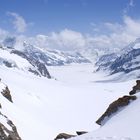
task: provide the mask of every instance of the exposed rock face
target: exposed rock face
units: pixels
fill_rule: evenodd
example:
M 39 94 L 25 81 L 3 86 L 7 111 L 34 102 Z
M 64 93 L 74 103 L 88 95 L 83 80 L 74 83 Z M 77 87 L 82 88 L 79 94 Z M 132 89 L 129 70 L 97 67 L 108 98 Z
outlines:
M 83 131 L 76 131 L 77 135 L 82 135 L 87 133 L 89 132 Z
M 28 71 L 29 71 L 35 74 L 35 75 L 42 76 L 46 77 L 50 79 L 51 77 L 50 73 L 48 71 L 45 63 L 41 62 L 41 60 L 39 60 L 35 57 L 32 56 L 27 53 L 22 52 L 17 50 L 12 50 L 11 53 L 17 54 L 19 56 L 27 60 L 33 67 L 34 68 L 29 68 Z
M 41 75 L 50 79 L 51 78 L 50 74 L 47 69 L 45 65 L 42 63 L 38 61 L 36 61 L 36 64 L 37 68 Z
M 97 124 L 102 125 L 106 123 L 106 122 L 109 118 L 110 117 L 115 113 L 117 113 L 121 108 L 126 106 L 132 101 L 137 99 L 137 97 L 135 96 L 124 96 L 122 97 L 110 104 L 106 111 L 105 112 L 96 122 Z
M 16 127 L 12 121 L 5 115 L 1 113 L 1 111 L 0 112 L 0 140 L 21 140 L 20 136 L 19 135 Z M 9 88 L 7 87 L 9 86 L 5 86 L 5 84 L 1 82 L 1 78 L 0 81 L 1 87 L 1 91 L 0 91 L 3 96 L 10 101 L 6 101 L 8 102 L 11 101 L 9 102 L 13 102 L 12 99 Z M 1 110 L 3 109 L 1 106 L 1 102 L 0 105 Z M 2 95 L 1 98 L 3 98 Z
M 133 87 L 132 91 L 129 92 L 130 95 L 136 94 L 139 90 L 140 92 L 140 80 L 137 80 L 136 82 L 136 86 Z
M 5 119 L 5 124 L 6 122 L 8 126 L 9 125 L 11 129 L 10 131 L 4 124 L 0 123 L 0 140 L 21 140 L 21 139 L 17 131 L 17 128 L 16 127 L 11 120 L 9 120 L 7 116 L 6 116 L 1 113 L 0 112 L 0 116 L 3 117 L 4 121 Z
M 4 88 L 3 91 L 1 93 L 3 96 L 11 102 L 13 102 L 12 99 L 9 88 L 6 86 L 5 90 Z
M 0 140 L 21 140 L 20 136 L 19 135 L 16 127 L 12 121 L 5 115 L 1 113 L 1 112 L 3 109 L 1 105 L 1 102 L 0 104 L 0 109 L 1 107 L 0 115 Z M 1 78 L 0 81 L 0 87 L 1 87 L 0 91 L 3 96 L 0 96 L 1 98 L 5 98 L 8 99 L 7 103 L 8 103 L 10 102 L 8 101 L 13 102 L 12 99 L 9 88 L 2 82 L 1 83 Z
M 61 133 L 58 135 L 57 136 L 54 140 L 64 139 L 68 139 L 76 136 L 77 135 L 72 135 L 64 133 Z

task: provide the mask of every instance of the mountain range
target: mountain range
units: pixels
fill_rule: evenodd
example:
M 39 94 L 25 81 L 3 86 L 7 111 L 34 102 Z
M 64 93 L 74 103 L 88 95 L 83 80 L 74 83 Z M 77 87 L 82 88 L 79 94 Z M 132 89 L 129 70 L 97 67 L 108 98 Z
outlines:
M 138 70 L 140 69 L 140 38 L 138 38 L 133 42 L 131 43 L 127 46 L 122 49 L 117 53 L 113 53 L 104 55 L 100 57 L 96 63 L 97 69 L 97 71 L 106 71 L 110 75 L 114 74 L 119 73 L 129 74 L 133 73 L 135 76 L 135 77 L 139 78 L 140 76 L 140 74 Z M 135 71 L 135 75 L 134 73 Z
M 47 66 L 61 66 L 71 64 L 92 63 L 87 58 L 83 57 L 80 53 L 76 52 L 64 52 L 57 50 L 44 50 L 38 47 L 32 45 L 24 41 L 22 44 L 22 49 L 16 49 L 15 46 L 16 38 L 12 37 L 8 37 L 4 39 L 0 46 L 0 64 L 3 65 L 4 65 L 9 68 L 14 68 L 28 72 L 30 72 L 34 74 L 39 76 L 43 76 L 49 78 L 51 78 L 51 76 L 49 72 L 48 71 Z M 21 48 L 21 46 L 18 47 Z

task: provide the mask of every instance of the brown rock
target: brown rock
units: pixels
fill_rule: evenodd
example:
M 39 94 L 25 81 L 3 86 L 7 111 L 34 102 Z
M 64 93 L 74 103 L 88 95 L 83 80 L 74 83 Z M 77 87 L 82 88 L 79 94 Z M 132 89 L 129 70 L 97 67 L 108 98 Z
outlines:
M 137 97 L 135 96 L 124 96 L 122 97 L 110 104 L 106 111 L 105 112 L 96 122 L 97 124 L 102 125 L 106 122 L 109 118 L 110 117 L 115 113 L 117 113 L 119 110 L 120 109 L 123 107 L 127 106 L 131 101 L 136 100 Z
M 134 95 L 135 94 L 139 91 L 140 91 L 140 80 L 137 80 L 136 82 L 136 86 L 133 87 L 132 91 L 129 92 L 130 95 Z

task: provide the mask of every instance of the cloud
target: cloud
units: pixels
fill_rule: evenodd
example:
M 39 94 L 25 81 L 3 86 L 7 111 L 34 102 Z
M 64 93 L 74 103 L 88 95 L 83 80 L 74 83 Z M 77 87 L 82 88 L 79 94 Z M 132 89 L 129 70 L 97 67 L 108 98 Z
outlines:
M 66 50 L 70 51 L 71 50 L 77 49 L 82 47 L 82 49 L 85 45 L 86 44 L 84 36 L 79 32 L 74 31 L 67 29 L 65 29 L 59 32 L 53 32 L 48 35 L 49 36 L 42 35 L 38 35 L 34 38 L 30 38 L 30 42 L 31 42 L 38 46 L 54 49 Z
M 35 36 L 31 37 L 21 36 L 17 36 L 17 41 L 16 46 L 18 49 L 18 46 L 22 46 L 24 40 L 25 40 L 33 45 L 35 45 L 39 47 L 50 49 L 56 49 L 65 51 L 82 50 L 90 48 L 96 49 L 97 48 L 103 48 L 112 50 L 116 50 L 116 48 L 122 48 L 127 45 L 131 42 L 140 37 L 140 19 L 135 19 L 129 16 L 125 15 L 123 15 L 121 23 L 115 22 L 106 22 L 98 24 L 92 23 L 90 24 L 93 29 L 93 34 L 86 34 L 69 29 L 64 29 L 58 32 L 52 32 L 46 35 L 43 35 L 39 34 Z M 16 29 L 20 33 L 25 31 L 27 27 L 27 23 L 25 21 L 22 17 L 15 13 L 9 13 L 13 18 L 14 16 L 14 20 L 13 22 Z M 0 29 L 0 37 L 2 36 L 3 37 L 7 35 L 8 33 L 7 31 Z M 131 5 L 135 4 L 131 2 L 130 5 Z
M 18 14 L 13 12 L 8 12 L 7 14 L 13 17 L 13 21 L 12 22 L 14 26 L 14 27 L 18 33 L 22 33 L 26 31 L 27 27 L 27 24 L 24 18 Z
M 116 32 L 121 32 L 123 30 L 123 26 L 118 23 L 114 23 L 106 22 L 104 24 L 105 28 L 107 28 L 108 30 L 118 33 Z
M 64 47 L 69 47 L 74 48 L 74 47 L 78 48 L 76 47 L 81 47 L 85 45 L 85 43 L 83 35 L 79 32 L 74 31 L 66 29 L 62 30 L 61 32 L 57 33 L 53 32 L 51 35 L 50 39 L 53 40 L 57 41 L 57 43 Z
M 103 27 L 105 31 L 106 30 L 107 33 L 105 34 L 100 33 L 100 35 L 96 35 L 91 37 L 92 39 L 92 44 L 93 44 L 100 47 L 103 46 L 101 47 L 118 48 L 122 48 L 126 45 L 127 45 L 131 42 L 135 40 L 135 39 L 140 37 L 140 20 L 131 18 L 131 17 L 125 15 L 122 19 L 123 19 L 123 23 L 122 24 L 116 23 L 109 23 L 111 22 L 102 23 L 102 29 Z
M 45 48 L 48 49 L 57 49 L 65 51 L 82 50 L 90 48 L 97 49 L 102 48 L 100 49 L 104 49 L 104 48 L 109 50 L 116 51 L 116 48 L 122 48 L 129 44 L 129 43 L 133 41 L 137 38 L 140 37 L 140 20 L 131 18 L 131 17 L 125 15 L 125 16 L 122 17 L 122 24 L 118 23 L 107 22 L 97 25 L 94 24 L 93 25 L 93 29 L 95 25 L 96 28 L 99 29 L 99 33 L 97 34 L 95 30 L 95 34 L 93 30 L 93 34 L 86 34 L 68 29 L 61 30 L 60 32 L 51 32 L 50 34 L 46 35 L 36 35 L 35 37 L 31 37 L 27 39 L 30 43 L 39 47 Z M 106 31 L 105 33 L 103 30 L 103 29 Z
M 139 38 L 140 34 L 140 20 L 135 20 L 128 16 L 124 16 L 125 29 L 127 33 L 133 35 L 134 36 L 138 36 Z
M 9 35 L 9 32 L 5 30 L 0 28 L 0 44 L 5 38 L 5 37 Z
M 135 5 L 134 4 L 134 0 L 129 0 L 129 1 L 126 6 L 123 10 L 123 13 L 124 15 L 128 13 L 130 9 L 134 7 Z

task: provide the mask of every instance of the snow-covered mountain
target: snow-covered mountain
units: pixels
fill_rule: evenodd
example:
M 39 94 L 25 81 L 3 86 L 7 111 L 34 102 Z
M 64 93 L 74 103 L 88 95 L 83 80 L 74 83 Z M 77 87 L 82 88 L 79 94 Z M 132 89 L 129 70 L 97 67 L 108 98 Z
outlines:
M 105 69 L 109 68 L 110 65 L 118 58 L 118 54 L 114 53 L 110 53 L 112 54 L 107 54 L 100 57 L 98 61 L 96 63 L 97 68 L 98 67 L 97 71 L 102 70 L 107 70 Z
M 42 62 L 48 66 L 60 66 L 73 63 L 89 63 L 91 62 L 80 54 L 81 53 L 75 52 L 64 52 L 57 50 L 46 50 L 39 48 L 36 47 L 30 44 L 24 42 L 24 48 L 23 52 L 26 53 L 26 54 L 34 59 L 38 59 L 37 60 Z
M 30 57 L 25 54 L 21 52 L 20 51 L 21 56 L 20 56 L 13 52 L 17 50 L 12 49 L 8 50 L 10 49 L 0 48 L 0 63 L 1 67 L 5 66 L 12 69 L 16 69 L 21 70 L 25 72 L 31 72 L 37 75 L 42 76 L 49 78 L 51 78 L 51 77 L 45 65 L 41 62 L 36 60 L 30 59 Z
M 118 53 L 108 54 L 109 55 L 104 55 L 97 61 L 96 66 L 98 67 L 97 71 L 101 70 L 105 70 L 109 71 L 110 74 L 114 74 L 119 72 L 123 72 L 127 74 L 131 74 L 130 73 L 140 69 L 140 40 L 139 38 L 137 39 L 133 42 L 127 46 Z M 140 74 L 138 71 L 136 77 L 139 77 L 140 75 Z
M 90 63 L 90 61 L 77 52 L 64 52 L 56 50 L 47 50 L 36 47 L 30 44 L 25 42 L 25 41 L 20 44 L 19 49 L 17 45 L 15 48 L 16 38 L 14 37 L 8 37 L 1 43 L 0 52 L 0 64 L 3 65 L 4 65 L 9 68 L 16 68 L 20 70 L 22 70 L 26 72 L 30 72 L 40 76 L 51 78 L 51 76 L 47 69 L 47 66 L 60 66 L 75 63 L 75 64 L 84 63 Z

